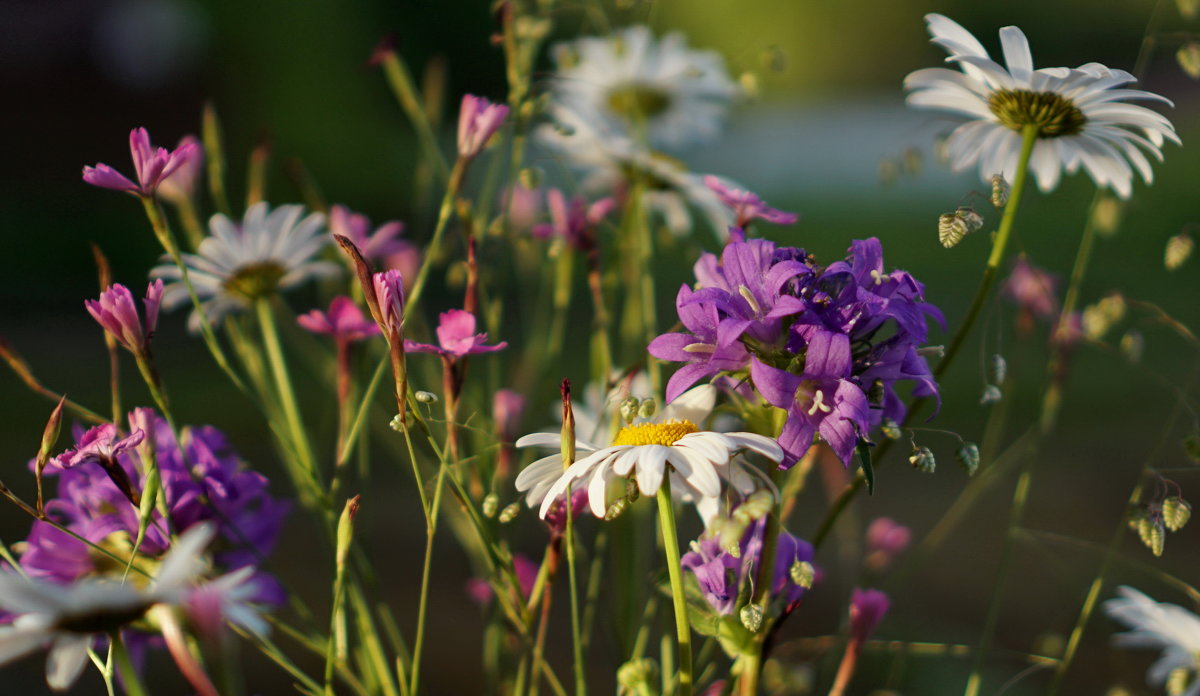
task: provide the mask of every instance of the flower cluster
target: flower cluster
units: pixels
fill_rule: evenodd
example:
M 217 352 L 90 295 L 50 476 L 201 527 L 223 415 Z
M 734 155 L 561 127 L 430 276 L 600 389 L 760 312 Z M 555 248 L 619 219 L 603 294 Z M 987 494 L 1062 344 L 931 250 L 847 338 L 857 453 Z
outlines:
M 153 511 L 138 553 L 151 559 L 159 557 L 171 547 L 170 532 L 182 532 L 207 521 L 213 523 L 222 544 L 215 561 L 225 570 L 256 566 L 272 549 L 291 504 L 273 498 L 267 491 L 268 479 L 246 467 L 221 432 L 209 426 L 184 429 L 180 436 L 182 450 L 166 421 L 148 409 L 135 409 L 129 416 L 132 433 L 121 439 L 112 425 L 102 425 L 77 435 L 77 446 L 52 460 L 44 472 L 57 479 L 57 496 L 45 503 L 47 517 L 95 546 L 112 550 L 116 557 L 127 557 L 139 534 L 139 511 L 130 498 L 145 490 L 150 472 L 150 457 L 157 465 L 166 515 Z M 116 561 L 50 523 L 36 521 L 19 560 L 22 569 L 29 577 L 65 585 L 86 577 L 125 570 Z M 259 590 L 258 601 L 275 604 L 283 602 L 282 591 L 270 575 L 260 572 L 254 576 Z
M 912 381 L 916 396 L 938 396 L 937 385 L 918 347 L 928 338 L 928 318 L 943 322 L 941 311 L 924 301 L 923 286 L 905 271 L 885 272 L 879 239 L 855 240 L 846 259 L 822 268 L 801 249 L 777 246 L 766 239 L 745 239 L 736 231 L 720 257 L 705 253 L 695 265 L 698 289 L 681 286 L 675 303 L 686 332 L 662 334 L 649 344 L 649 352 L 660 359 L 685 363 L 672 377 L 667 388 L 668 401 L 700 379 L 727 373 L 748 378 L 764 400 L 789 414 L 779 440 L 786 454 L 784 465 L 789 467 L 808 450 L 816 433 L 831 446 L 843 462 L 848 462 L 858 442 L 885 419 L 901 421 L 906 408 L 894 389 L 897 381 Z

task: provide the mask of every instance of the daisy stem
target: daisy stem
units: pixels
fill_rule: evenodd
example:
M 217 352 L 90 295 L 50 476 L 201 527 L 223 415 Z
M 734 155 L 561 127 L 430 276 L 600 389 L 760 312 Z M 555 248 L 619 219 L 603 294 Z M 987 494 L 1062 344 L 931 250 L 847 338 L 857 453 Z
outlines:
M 978 318 L 994 285 L 1000 265 L 1004 259 L 1027 176 L 1029 161 L 1039 133 L 1037 125 L 1025 125 L 1022 130 L 1022 146 L 1010 194 L 978 289 L 966 316 L 953 337 L 944 354 L 934 371 L 934 376 L 940 378 L 946 371 L 965 342 Z
M 120 675 L 125 692 L 129 696 L 149 696 L 141 680 L 139 674 L 132 664 L 128 652 L 119 632 L 114 632 L 110 637 L 110 643 L 117 673 Z
M 191 281 L 189 272 L 162 209 L 157 200 L 151 197 L 141 197 L 142 203 L 156 237 L 178 268 L 184 285 L 192 302 L 194 312 L 199 319 L 202 336 L 213 358 L 237 388 L 245 393 L 249 393 L 242 380 L 233 369 L 218 341 L 209 319 Z
M 678 645 L 678 685 L 677 696 L 690 696 L 692 689 L 692 659 L 690 627 L 688 621 L 680 555 L 668 472 L 664 477 L 662 484 L 657 494 L 658 510 L 673 601 Z
M 575 685 L 575 696 L 584 696 L 587 692 L 587 688 L 579 607 L 576 566 L 574 516 L 571 503 L 573 494 L 568 483 L 564 505 L 566 521 L 565 535 L 566 553 L 568 564 L 568 574 L 573 652 Z

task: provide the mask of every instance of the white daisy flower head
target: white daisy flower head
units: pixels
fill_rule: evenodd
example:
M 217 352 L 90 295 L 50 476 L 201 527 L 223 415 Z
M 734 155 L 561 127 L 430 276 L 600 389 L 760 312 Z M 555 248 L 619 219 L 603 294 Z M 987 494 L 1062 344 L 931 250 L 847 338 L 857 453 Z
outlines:
M 653 148 L 673 149 L 713 140 L 720 132 L 732 101 L 740 95 L 740 89 L 727 73 L 722 57 L 714 51 L 689 49 L 682 34 L 673 32 L 657 40 L 648 27 L 639 25 L 625 28 L 608 37 L 587 37 L 555 46 L 553 52 L 557 69 L 552 81 L 552 97 L 554 102 L 602 123 L 603 130 L 628 135 Z
M 210 524 L 200 524 L 192 527 L 177 540 L 163 559 L 154 580 L 145 587 L 113 577 L 88 577 L 66 586 L 32 580 L 14 571 L 0 571 L 0 608 L 17 615 L 12 624 L 0 627 L 0 665 L 12 661 L 48 645 L 47 682 L 52 689 L 63 690 L 74 684 L 86 664 L 88 649 L 96 638 L 141 618 L 150 607 L 160 603 L 175 604 L 181 601 L 188 588 L 205 566 L 202 553 L 214 536 L 215 528 Z
M 715 404 L 716 388 L 706 385 L 685 392 L 653 418 L 637 420 L 619 430 L 608 447 L 576 439 L 577 460 L 564 470 L 560 454 L 554 454 L 534 462 L 523 470 L 516 479 L 517 490 L 526 493 L 526 502 L 530 507 L 539 506 L 539 515 L 545 519 L 557 500 L 565 500 L 568 488 L 587 491 L 589 507 L 596 517 L 603 518 L 607 512 L 611 483 L 633 479 L 642 495 L 656 496 L 666 476 L 670 475 L 671 491 L 687 502 L 706 503 L 701 511 L 715 514 L 726 487 L 731 486 L 746 495 L 758 489 L 763 476 L 754 466 L 741 462 L 737 455 L 750 450 L 778 463 L 783 457 L 783 450 L 774 439 L 747 432 L 718 433 L 700 429 Z M 559 434 L 534 433 L 516 441 L 516 447 L 540 446 L 556 448 L 560 447 Z
M 216 321 L 226 314 L 244 309 L 259 299 L 296 286 L 312 279 L 336 275 L 341 270 L 334 262 L 312 259 L 330 240 L 324 232 L 324 216 L 318 212 L 305 216 L 302 205 L 284 205 L 271 210 L 264 201 L 248 207 L 240 225 L 219 213 L 210 218 L 210 235 L 201 242 L 196 254 L 183 254 L 190 280 L 210 320 Z M 166 263 L 153 269 L 150 276 L 168 280 L 162 303 L 169 309 L 186 303 L 190 300 L 179 269 L 175 264 Z M 188 323 L 193 330 L 199 330 L 199 318 L 194 312 Z
M 644 186 L 643 205 L 676 235 L 688 234 L 694 223 L 692 211 L 697 211 L 701 220 L 723 239 L 734 218 L 732 213 L 705 183 L 703 176 L 690 172 L 682 162 L 668 155 L 644 147 L 625 134 L 605 128 L 603 124 L 586 118 L 566 106 L 554 105 L 548 110 L 554 122 L 542 124 L 535 129 L 535 138 L 540 145 L 564 156 L 581 176 L 579 187 L 582 192 L 595 196 L 615 193 L 620 197 L 638 181 Z
M 1054 190 L 1063 174 L 1085 169 L 1098 186 L 1111 188 L 1122 198 L 1130 197 L 1135 170 L 1149 184 L 1154 176 L 1147 154 L 1161 161 L 1164 141 L 1180 142 L 1172 123 L 1161 114 L 1126 100 L 1172 102 L 1156 94 L 1126 87 L 1137 81 L 1130 73 L 1091 62 L 1072 69 L 1062 67 L 1034 69 L 1029 43 L 1021 30 L 1013 26 L 1001 28 L 1000 36 L 1006 67 L 992 60 L 977 39 L 957 23 L 937 13 L 925 17 L 933 42 L 949 52 L 948 63 L 956 63 L 961 71 L 942 68 L 919 69 L 905 77 L 908 105 L 948 111 L 964 121 L 951 132 L 946 145 L 952 168 L 960 172 L 976 165 L 985 183 L 995 174 L 1011 176 L 1018 166 L 1024 126 L 1036 126 L 1037 138 L 1028 165 L 1042 191 Z
M 1200 669 L 1200 617 L 1177 605 L 1157 602 L 1139 591 L 1126 585 L 1118 589 L 1121 596 L 1104 602 L 1104 609 L 1109 616 L 1133 630 L 1114 636 L 1114 642 L 1122 647 L 1161 649 L 1163 654 L 1149 669 L 1146 676 L 1148 684 L 1163 685 L 1173 674 L 1182 670 L 1188 677 L 1189 686 L 1178 696 L 1200 696 L 1200 680 L 1196 677 Z

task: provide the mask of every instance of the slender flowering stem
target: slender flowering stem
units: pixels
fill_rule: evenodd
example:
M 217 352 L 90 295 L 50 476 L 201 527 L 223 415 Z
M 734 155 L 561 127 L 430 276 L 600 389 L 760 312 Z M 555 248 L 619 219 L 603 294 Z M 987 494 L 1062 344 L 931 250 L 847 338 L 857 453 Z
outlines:
M 681 561 L 669 481 L 669 472 L 665 477 L 657 495 L 658 508 L 665 555 L 673 599 L 678 646 L 678 685 L 677 696 L 690 696 L 692 689 L 692 658 L 690 626 L 688 622 L 685 591 L 683 586 Z
M 418 694 L 421 660 L 424 640 L 428 603 L 428 593 L 431 577 L 432 554 L 438 525 L 438 516 L 442 495 L 450 465 L 442 455 L 439 459 L 439 470 L 434 490 L 432 503 L 427 515 L 427 536 L 418 609 L 418 619 L 411 666 L 411 680 L 409 693 L 414 695 Z
M 451 172 L 448 185 L 440 206 L 435 229 L 427 247 L 427 251 L 405 302 L 407 308 L 415 307 L 422 295 L 432 266 L 440 251 L 441 241 L 449 221 L 454 211 L 454 202 L 465 174 L 465 166 L 463 161 L 459 160 Z
M 579 607 L 576 567 L 574 517 L 571 503 L 572 497 L 570 485 L 568 485 L 565 501 L 566 530 L 565 535 L 566 553 L 568 564 L 568 578 L 570 601 L 575 687 L 575 696 L 584 696 L 587 692 L 587 688 Z
M 126 647 L 119 633 L 115 631 L 110 637 L 110 642 L 114 659 L 116 671 L 120 677 L 127 696 L 148 696 L 148 692 L 142 683 L 140 676 L 131 661 Z
M 450 177 L 444 156 L 438 147 L 437 138 L 411 75 L 395 50 L 389 49 L 382 53 L 381 63 L 387 81 L 395 97 L 409 118 L 418 134 L 419 139 L 428 159 L 437 170 L 439 177 L 444 180 Z

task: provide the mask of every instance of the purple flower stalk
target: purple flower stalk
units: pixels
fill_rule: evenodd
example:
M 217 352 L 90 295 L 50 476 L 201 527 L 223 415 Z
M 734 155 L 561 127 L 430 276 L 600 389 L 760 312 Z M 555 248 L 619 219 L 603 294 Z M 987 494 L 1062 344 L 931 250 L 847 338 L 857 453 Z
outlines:
M 501 126 L 509 111 L 509 107 L 502 104 L 494 104 L 484 98 L 466 94 L 462 99 L 458 125 L 458 150 L 461 158 L 467 160 L 474 158 L 483 150 L 489 140 Z
M 472 354 L 496 352 L 508 346 L 504 341 L 494 345 L 485 345 L 487 333 L 476 333 L 476 319 L 472 313 L 456 309 L 440 314 L 440 321 L 436 331 L 439 345 L 436 346 L 405 340 L 405 351 L 416 352 L 433 353 L 448 357 L 459 358 Z
M 177 170 L 196 156 L 199 145 L 194 143 L 183 144 L 173 151 L 168 151 L 164 148 L 155 148 L 151 145 L 149 135 L 145 128 L 137 128 L 130 132 L 130 147 L 137 178 L 136 184 L 106 164 L 99 163 L 93 167 L 84 166 L 83 171 L 84 182 L 103 188 L 128 192 L 136 195 L 149 197 L 154 196 L 159 185 Z
M 367 319 L 351 298 L 343 296 L 333 298 L 328 313 L 315 309 L 297 318 L 298 324 L 310 332 L 332 336 L 337 342 L 355 342 L 365 340 L 380 333 L 377 323 Z
M 581 196 L 573 196 L 568 203 L 565 193 L 558 189 L 550 189 L 547 194 L 547 201 L 552 221 L 534 226 L 531 234 L 542 239 L 558 238 L 574 248 L 585 250 L 593 248 L 595 244 L 593 229 L 603 221 L 617 205 L 612 197 L 602 198 L 590 204 Z
M 692 549 L 680 559 L 683 568 L 693 573 L 706 600 L 713 609 L 723 616 L 733 614 L 742 583 L 757 576 L 766 524 L 764 518 L 754 522 L 739 543 L 740 554 L 735 556 L 722 549 L 718 537 L 712 536 L 693 543 Z M 790 570 L 796 562 L 812 562 L 813 550 L 809 543 L 781 530 L 778 538 L 771 594 L 781 598 L 788 604 L 798 601 L 807 589 L 792 582 Z
M 119 343 L 136 356 L 143 357 L 149 354 L 149 341 L 155 330 L 164 287 L 163 281 L 159 279 L 149 283 L 143 303 L 145 314 L 145 327 L 138 315 L 136 304 L 131 292 L 122 284 L 114 284 L 102 293 L 98 300 L 86 300 L 85 305 L 88 311 L 99 324 Z
M 733 210 L 736 216 L 735 226 L 743 229 L 756 218 L 775 224 L 784 225 L 794 224 L 798 219 L 798 215 L 769 207 L 755 194 L 749 191 L 735 188 L 716 176 L 705 175 L 704 184 L 728 207 Z
M 788 411 L 788 416 L 778 440 L 788 456 L 780 468 L 788 468 L 802 457 L 812 444 L 813 436 L 818 433 L 844 463 L 849 461 L 861 434 L 869 430 L 870 420 L 868 399 L 862 389 L 848 379 L 852 362 L 849 336 L 822 330 L 815 330 L 806 345 L 804 371 L 799 375 L 767 365 L 756 358 L 752 359 L 751 373 L 755 386 L 768 403 Z

